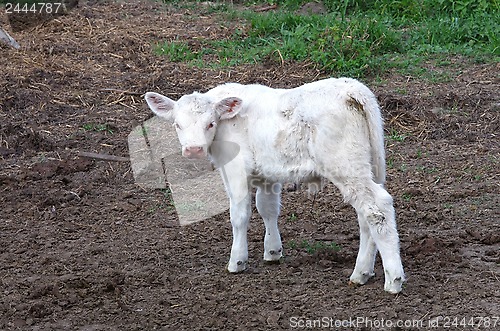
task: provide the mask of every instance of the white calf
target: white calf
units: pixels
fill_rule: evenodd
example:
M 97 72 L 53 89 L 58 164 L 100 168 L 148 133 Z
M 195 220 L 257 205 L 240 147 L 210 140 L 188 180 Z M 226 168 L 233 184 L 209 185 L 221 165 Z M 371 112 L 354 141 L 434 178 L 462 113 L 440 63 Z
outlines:
M 216 165 L 224 165 L 221 170 L 230 201 L 230 216 L 233 229 L 233 241 L 228 269 L 231 273 L 244 271 L 248 259 L 247 228 L 251 213 L 251 187 L 256 187 L 256 206 L 265 223 L 264 261 L 278 261 L 282 255 L 282 245 L 277 223 L 280 207 L 281 182 L 289 182 L 329 180 L 339 188 L 346 202 L 350 203 L 356 210 L 360 229 L 360 247 L 355 267 L 349 281 L 363 285 L 374 274 L 374 265 L 377 249 L 381 255 L 385 273 L 385 290 L 391 293 L 399 293 L 405 278 L 399 252 L 399 243 L 392 198 L 384 188 L 385 176 L 385 158 L 381 115 L 375 96 L 367 87 L 353 79 L 341 78 L 321 80 L 292 89 L 275 89 L 259 85 L 244 85 L 232 83 L 216 87 L 203 94 L 195 93 L 181 97 L 177 102 L 159 94 L 148 92 L 145 97 L 150 108 L 158 115 L 174 122 L 182 148 L 182 154 L 189 158 L 199 158 L 208 155 Z M 240 148 L 239 154 L 228 163 L 227 153 L 219 146 L 224 142 L 236 143 Z

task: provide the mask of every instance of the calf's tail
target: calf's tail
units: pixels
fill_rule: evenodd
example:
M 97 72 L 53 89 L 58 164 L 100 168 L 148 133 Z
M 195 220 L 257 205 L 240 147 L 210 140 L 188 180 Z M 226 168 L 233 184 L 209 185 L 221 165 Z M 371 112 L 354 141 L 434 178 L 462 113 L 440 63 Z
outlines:
M 363 113 L 367 123 L 371 148 L 372 170 L 375 182 L 384 185 L 386 178 L 386 168 L 385 157 L 384 140 L 383 121 L 379 105 L 375 96 L 366 86 L 358 82 L 359 85 L 354 88 L 348 93 L 350 98 L 351 103 Z

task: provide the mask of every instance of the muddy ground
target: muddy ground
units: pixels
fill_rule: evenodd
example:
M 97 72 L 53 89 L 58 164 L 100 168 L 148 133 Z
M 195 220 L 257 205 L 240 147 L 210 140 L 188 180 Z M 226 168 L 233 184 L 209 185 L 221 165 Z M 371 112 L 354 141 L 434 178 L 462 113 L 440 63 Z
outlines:
M 500 314 L 499 127 L 498 111 L 500 106 L 498 64 L 479 64 L 460 57 L 449 57 L 446 64 L 422 63 L 428 74 L 418 77 L 389 72 L 382 77 L 363 80 L 377 93 L 385 117 L 387 137 L 388 190 L 394 197 L 401 240 L 402 256 L 408 280 L 402 293 L 395 296 L 383 292 L 383 273 L 379 260 L 376 267 L 377 275 L 366 286 L 351 288 L 347 281 L 355 261 L 359 236 L 354 210 L 342 202 L 336 188 L 328 186 L 313 202 L 303 190 L 284 193 L 280 223 L 286 256 L 280 265 L 265 265 L 262 260 L 264 226 L 255 211 L 249 235 L 249 271 L 236 276 L 225 273 L 231 243 L 231 230 L 227 212 L 191 226 L 180 227 L 166 191 L 145 189 L 135 184 L 129 162 L 82 156 L 89 152 L 128 158 L 127 134 L 151 115 L 140 94 L 156 90 L 175 98 L 195 90 L 204 91 L 223 82 L 261 83 L 277 87 L 293 87 L 328 75 L 307 63 L 266 63 L 222 69 L 203 69 L 172 62 L 152 52 L 154 41 L 180 39 L 195 43 L 197 38 L 225 38 L 242 22 L 225 22 L 204 10 L 171 9 L 151 1 L 82 1 L 68 14 L 13 34 L 22 46 L 20 51 L 0 46 L 0 330 L 273 330 L 309 325 L 307 320 L 333 317 L 332 329 L 336 320 L 359 321 L 341 329 L 389 329 L 382 321 L 439 321 L 441 329 L 456 319 L 492 327 Z M 336 243 L 341 251 L 332 250 L 330 243 Z M 8 18 L 0 16 L 5 28 Z

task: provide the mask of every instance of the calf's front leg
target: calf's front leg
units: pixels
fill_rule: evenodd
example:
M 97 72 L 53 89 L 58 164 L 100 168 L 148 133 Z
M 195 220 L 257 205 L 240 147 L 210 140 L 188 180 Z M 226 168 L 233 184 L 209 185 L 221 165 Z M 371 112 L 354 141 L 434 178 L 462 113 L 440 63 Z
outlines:
M 248 178 L 242 158 L 236 157 L 227 164 L 219 169 L 230 201 L 230 219 L 232 226 L 233 240 L 229 262 L 227 266 L 228 271 L 232 273 L 236 273 L 244 271 L 247 267 L 248 255 L 248 250 L 247 231 L 249 222 L 251 215 L 251 189 L 248 182 Z
M 264 183 L 258 186 L 257 185 L 256 200 L 256 206 L 259 213 L 263 218 L 265 226 L 264 249 L 264 260 L 270 262 L 279 261 L 282 256 L 282 243 L 277 222 L 280 210 L 280 204 L 281 184 L 277 183 Z
M 246 269 L 248 260 L 248 248 L 247 233 L 249 221 L 251 214 L 251 197 L 249 193 L 242 201 L 235 201 L 235 199 L 231 199 L 230 206 L 230 217 L 232 226 L 233 238 L 230 259 L 227 267 L 229 272 L 234 273 L 242 272 Z

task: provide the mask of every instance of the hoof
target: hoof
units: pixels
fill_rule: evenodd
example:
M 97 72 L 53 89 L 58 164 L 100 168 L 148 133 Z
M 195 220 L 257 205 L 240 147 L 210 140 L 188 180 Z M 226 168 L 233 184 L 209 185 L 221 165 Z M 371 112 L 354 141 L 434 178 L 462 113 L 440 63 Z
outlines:
M 404 283 L 404 278 L 402 277 L 398 277 L 392 280 L 386 280 L 384 288 L 385 291 L 392 294 L 397 294 L 401 292 L 403 283 Z
M 357 284 L 358 285 L 362 285 L 366 284 L 368 280 L 374 276 L 375 276 L 375 273 L 371 272 L 366 272 L 362 273 L 353 273 L 350 278 L 350 282 L 349 283 Z
M 385 272 L 385 279 L 384 290 L 389 293 L 394 294 L 401 292 L 404 281 L 405 283 L 405 278 L 403 270 L 401 269 L 394 271 L 391 272 L 387 270 Z
M 239 260 L 234 263 L 231 262 L 231 260 L 228 264 L 227 269 L 230 273 L 240 273 L 244 271 L 247 267 L 247 261 L 243 261 Z
M 264 254 L 264 260 L 265 262 L 274 263 L 279 263 L 279 262 L 282 257 L 282 248 L 277 249 L 279 250 L 273 250 L 265 251 Z
M 348 287 L 351 288 L 356 288 L 362 286 L 363 284 L 356 283 L 352 281 L 349 280 L 348 283 Z

